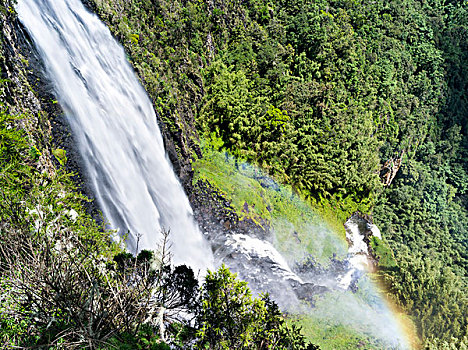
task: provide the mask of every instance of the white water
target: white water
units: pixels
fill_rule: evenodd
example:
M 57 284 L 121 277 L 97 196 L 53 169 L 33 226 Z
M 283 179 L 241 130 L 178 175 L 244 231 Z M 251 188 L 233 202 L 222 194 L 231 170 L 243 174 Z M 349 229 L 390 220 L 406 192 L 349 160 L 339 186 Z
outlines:
M 353 281 L 353 275 L 358 271 L 366 271 L 369 267 L 368 255 L 369 253 L 367 244 L 364 240 L 364 235 L 360 231 L 358 224 L 353 219 L 349 219 L 345 224 L 347 241 L 349 242 L 348 257 L 350 268 L 345 275 L 339 277 L 339 286 L 347 290 Z M 378 231 L 378 229 L 374 224 L 374 225 Z
M 271 263 L 271 269 L 279 275 L 282 276 L 278 278 L 286 279 L 296 280 L 301 283 L 303 283 L 300 277 L 295 274 L 291 269 L 285 259 L 273 245 L 268 242 L 242 234 L 231 235 L 227 240 L 226 246 L 229 246 L 230 250 L 239 254 L 243 254 L 252 258 L 259 259 L 268 259 Z
M 48 77 L 53 83 L 56 95 L 65 112 L 85 163 L 85 167 L 96 198 L 111 228 L 119 229 L 119 234 L 123 235 L 130 231 L 127 244 L 131 251 L 136 251 L 136 236 L 141 234 L 138 249 L 155 249 L 160 240 L 162 227 L 171 230 L 173 263 L 187 263 L 196 270 L 212 266 L 212 254 L 193 220 L 190 204 L 168 161 L 152 104 L 127 61 L 124 51 L 105 26 L 95 15 L 88 12 L 79 0 L 20 0 L 17 7 L 19 17 L 31 36 L 45 64 Z

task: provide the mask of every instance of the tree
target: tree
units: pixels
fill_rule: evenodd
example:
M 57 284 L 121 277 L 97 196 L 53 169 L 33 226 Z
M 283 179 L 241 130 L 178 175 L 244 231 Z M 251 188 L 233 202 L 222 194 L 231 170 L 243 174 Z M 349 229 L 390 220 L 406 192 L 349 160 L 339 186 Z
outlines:
M 293 350 L 318 349 L 315 345 L 307 344 L 298 327 L 287 325 L 276 304 L 270 299 L 268 295 L 264 295 L 260 298 L 253 298 L 246 282 L 240 281 L 223 265 L 217 272 L 208 271 L 201 293 L 200 307 L 196 318 L 199 329 L 198 334 L 198 349 L 289 349 Z

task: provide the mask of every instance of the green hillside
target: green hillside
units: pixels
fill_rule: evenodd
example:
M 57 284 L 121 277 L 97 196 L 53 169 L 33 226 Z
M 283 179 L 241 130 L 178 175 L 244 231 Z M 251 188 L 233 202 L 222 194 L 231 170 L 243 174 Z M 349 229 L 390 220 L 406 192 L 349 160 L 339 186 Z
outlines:
M 241 178 L 231 170 L 240 162 L 250 162 L 311 205 L 309 216 L 315 220 L 318 214 L 340 233 L 344 222 L 355 210 L 372 215 L 384 238 L 372 243 L 380 265 L 374 275 L 390 298 L 414 323 L 423 349 L 466 349 L 468 345 L 468 41 L 468 1 L 441 0 L 288 0 L 87 0 L 88 6 L 96 12 L 126 49 L 130 61 L 153 102 L 164 133 L 173 143 L 174 152 L 182 164 L 189 164 L 193 173 L 189 186 L 203 180 L 226 195 L 237 215 L 265 229 L 281 226 L 280 214 L 271 214 L 270 205 L 300 227 L 299 215 L 288 204 L 249 179 Z M 105 259 L 112 264 L 122 247 L 106 245 L 109 235 L 88 216 L 65 168 L 66 154 L 52 145 L 49 134 L 35 125 L 45 125 L 37 113 L 27 111 L 2 75 L 0 90 L 0 230 L 3 248 L 12 238 L 4 232 L 29 232 L 36 219 L 32 208 L 52 208 L 44 220 L 90 244 L 84 252 L 100 247 L 103 256 L 82 255 L 88 259 Z M 245 329 L 237 329 L 248 350 L 251 339 L 278 337 L 302 350 L 306 343 L 295 327 L 289 328 L 270 300 L 254 300 L 245 292 Z M 27 330 L 35 316 L 18 323 L 20 312 L 1 320 L 0 342 L 21 345 L 18 339 L 48 343 L 37 334 L 59 337 L 63 324 L 49 332 L 45 320 L 30 335 Z M 111 340 L 124 343 L 125 333 L 142 349 L 163 349 L 147 341 L 138 327 L 126 330 Z M 200 348 L 216 348 L 216 330 L 200 327 L 196 331 Z M 2 24 L 14 22 L 10 1 L 3 0 L 0 7 Z M 198 321 L 212 326 L 207 309 L 223 309 L 218 305 L 203 305 Z M 222 269 L 211 276 L 220 283 L 234 283 L 228 273 Z M 46 154 L 55 165 L 49 176 L 39 170 Z M 315 250 L 310 238 L 298 228 L 299 237 L 309 251 Z M 6 306 L 22 307 L 21 303 L 9 303 L 3 292 L 0 315 L 6 315 Z M 0 67 L 7 67 L 4 31 L 0 55 Z M 259 336 L 258 326 L 269 324 L 273 333 Z M 323 334 L 347 334 L 347 329 L 321 330 Z M 200 298 L 210 299 L 206 293 L 217 293 L 205 285 Z M 233 163 L 220 161 L 218 151 L 230 156 Z M 79 222 L 66 217 L 70 210 L 79 213 Z M 175 328 L 181 342 L 192 337 Z M 100 284 L 108 275 L 93 270 Z M 316 331 L 321 326 L 306 322 L 304 328 Z M 9 275 L 1 267 L 2 285 Z M 232 340 L 218 339 L 228 349 Z M 234 185 L 242 182 L 254 192 Z M 251 316 L 260 309 L 263 319 Z M 24 128 L 25 117 L 33 127 Z M 57 199 L 61 192 L 67 193 L 64 200 Z M 43 235 L 36 243 L 43 249 Z M 243 211 L 244 203 L 255 210 Z M 294 238 L 283 236 L 283 243 Z M 18 273 L 28 273 L 16 266 Z
M 467 337 L 467 173 L 467 2 L 437 1 L 261 1 L 128 1 L 118 10 L 114 0 L 95 0 L 97 11 L 128 50 L 130 58 L 168 127 L 181 132 L 188 140 L 193 137 L 192 123 L 200 136 L 215 133 L 222 140 L 224 148 L 239 158 L 251 161 L 311 201 L 319 209 L 327 212 L 334 208 L 340 221 L 356 209 L 372 213 L 396 261 L 383 260 L 379 273 L 394 298 L 415 320 L 420 336 L 428 348 L 462 347 Z

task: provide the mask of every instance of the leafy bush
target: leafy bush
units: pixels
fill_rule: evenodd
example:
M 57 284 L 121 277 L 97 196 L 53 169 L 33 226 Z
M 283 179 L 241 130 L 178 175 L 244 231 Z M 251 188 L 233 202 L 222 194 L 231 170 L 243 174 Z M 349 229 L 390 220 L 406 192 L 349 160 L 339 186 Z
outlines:
M 200 309 L 197 314 L 198 334 L 198 348 L 203 349 L 292 349 L 296 350 L 307 349 L 320 349 L 314 345 L 306 343 L 304 336 L 300 333 L 300 329 L 293 325 L 287 325 L 277 306 L 267 295 L 263 295 L 261 299 L 253 298 L 246 282 L 238 281 L 235 275 L 231 274 L 227 268 L 223 266 L 215 272 L 208 271 L 201 293 Z

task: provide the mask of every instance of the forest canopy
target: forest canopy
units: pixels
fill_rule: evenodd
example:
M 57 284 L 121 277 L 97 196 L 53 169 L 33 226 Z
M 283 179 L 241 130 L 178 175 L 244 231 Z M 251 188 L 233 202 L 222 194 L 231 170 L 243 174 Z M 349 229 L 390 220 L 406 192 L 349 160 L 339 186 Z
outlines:
M 371 1 L 351 0 L 284 1 L 280 0 L 218 1 L 127 1 L 119 11 L 114 0 L 95 0 L 96 8 L 129 51 L 133 63 L 154 100 L 160 116 L 174 133 L 188 127 L 177 121 L 180 115 L 192 116 L 200 135 L 216 133 L 230 153 L 259 165 L 279 180 L 291 185 L 318 206 L 333 202 L 349 213 L 357 209 L 372 213 L 396 259 L 387 266 L 383 260 L 379 271 L 395 298 L 414 318 L 420 334 L 428 347 L 461 346 L 467 335 L 467 279 L 467 102 L 467 2 L 424 0 Z

